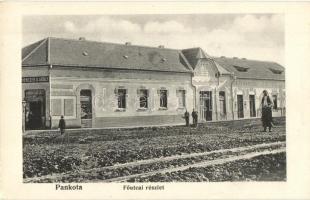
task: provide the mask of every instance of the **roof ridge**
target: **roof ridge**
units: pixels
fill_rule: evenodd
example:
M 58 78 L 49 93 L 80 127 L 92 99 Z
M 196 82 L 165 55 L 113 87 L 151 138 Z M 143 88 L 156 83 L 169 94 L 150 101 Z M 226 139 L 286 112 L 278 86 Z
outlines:
M 105 41 L 87 40 L 89 39 L 82 40 L 70 38 L 51 37 L 49 37 L 47 38 L 54 39 L 63 40 L 82 42 L 87 42 L 103 44 L 117 45 L 130 47 L 137 47 L 148 48 L 152 49 L 150 48 L 156 49 L 165 50 L 180 51 L 180 49 L 167 48 L 166 47 L 162 48 L 150 46 L 143 45 L 139 45 L 133 44 L 127 45 L 124 43 L 107 42 Z
M 194 47 L 190 48 L 182 49 L 182 51 L 185 50 L 200 49 L 203 49 L 200 47 Z
M 224 59 L 239 60 L 245 61 L 249 61 L 260 62 L 273 63 L 278 65 L 282 67 L 284 67 L 278 63 L 274 61 L 262 60 L 251 59 L 245 58 L 234 57 L 230 57 L 224 56 L 225 57 L 221 56 L 212 56 L 210 57 L 217 59 L 215 58 Z

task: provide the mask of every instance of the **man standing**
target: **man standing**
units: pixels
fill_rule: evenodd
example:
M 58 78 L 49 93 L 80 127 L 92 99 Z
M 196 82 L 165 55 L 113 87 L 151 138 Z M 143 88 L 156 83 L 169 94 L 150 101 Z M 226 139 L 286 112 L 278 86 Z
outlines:
M 194 108 L 192 112 L 193 123 L 194 127 L 197 127 L 198 115 L 198 114 L 195 110 Z
M 186 122 L 186 126 L 189 126 L 189 114 L 187 110 L 186 111 L 184 114 L 185 122 Z

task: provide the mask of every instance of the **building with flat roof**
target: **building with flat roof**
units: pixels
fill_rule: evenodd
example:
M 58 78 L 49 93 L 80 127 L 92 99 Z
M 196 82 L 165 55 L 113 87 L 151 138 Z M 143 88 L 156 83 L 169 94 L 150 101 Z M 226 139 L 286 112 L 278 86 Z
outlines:
M 24 118 L 27 129 L 57 128 L 59 120 L 62 114 L 66 121 L 67 127 L 116 127 L 184 124 L 183 116 L 186 109 L 190 112 L 195 108 L 198 112 L 198 121 L 201 122 L 239 119 L 260 117 L 260 103 L 263 89 L 267 90 L 273 98 L 274 104 L 273 115 L 278 116 L 285 115 L 285 69 L 277 63 L 236 58 L 216 57 L 210 56 L 200 48 L 180 49 L 168 49 L 163 46 L 155 47 L 137 46 L 129 43 L 119 44 L 89 41 L 84 38 L 78 40 L 49 37 L 27 46 L 22 49 L 22 89 L 23 97 L 26 103 Z

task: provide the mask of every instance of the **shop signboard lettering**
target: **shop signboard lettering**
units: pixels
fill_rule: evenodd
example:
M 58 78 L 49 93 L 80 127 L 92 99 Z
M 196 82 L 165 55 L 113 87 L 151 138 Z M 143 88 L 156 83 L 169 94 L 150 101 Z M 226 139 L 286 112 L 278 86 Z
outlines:
M 41 76 L 37 77 L 22 77 L 22 83 L 34 83 L 45 82 L 49 82 L 49 77 L 47 76 Z

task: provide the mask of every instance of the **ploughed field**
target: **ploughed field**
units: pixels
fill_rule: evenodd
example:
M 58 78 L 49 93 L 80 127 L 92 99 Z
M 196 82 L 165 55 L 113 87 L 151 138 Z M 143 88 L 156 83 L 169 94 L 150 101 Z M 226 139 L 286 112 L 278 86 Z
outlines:
M 23 136 L 23 172 L 24 182 L 156 182 L 231 181 L 286 181 L 285 118 L 275 118 L 273 132 L 261 132 L 261 124 L 259 120 L 246 120 L 230 122 L 222 122 L 202 124 L 195 128 L 190 128 L 182 126 L 166 127 L 157 127 L 126 129 L 90 130 L 67 130 L 69 137 L 69 142 L 57 132 L 51 131 L 29 133 Z

